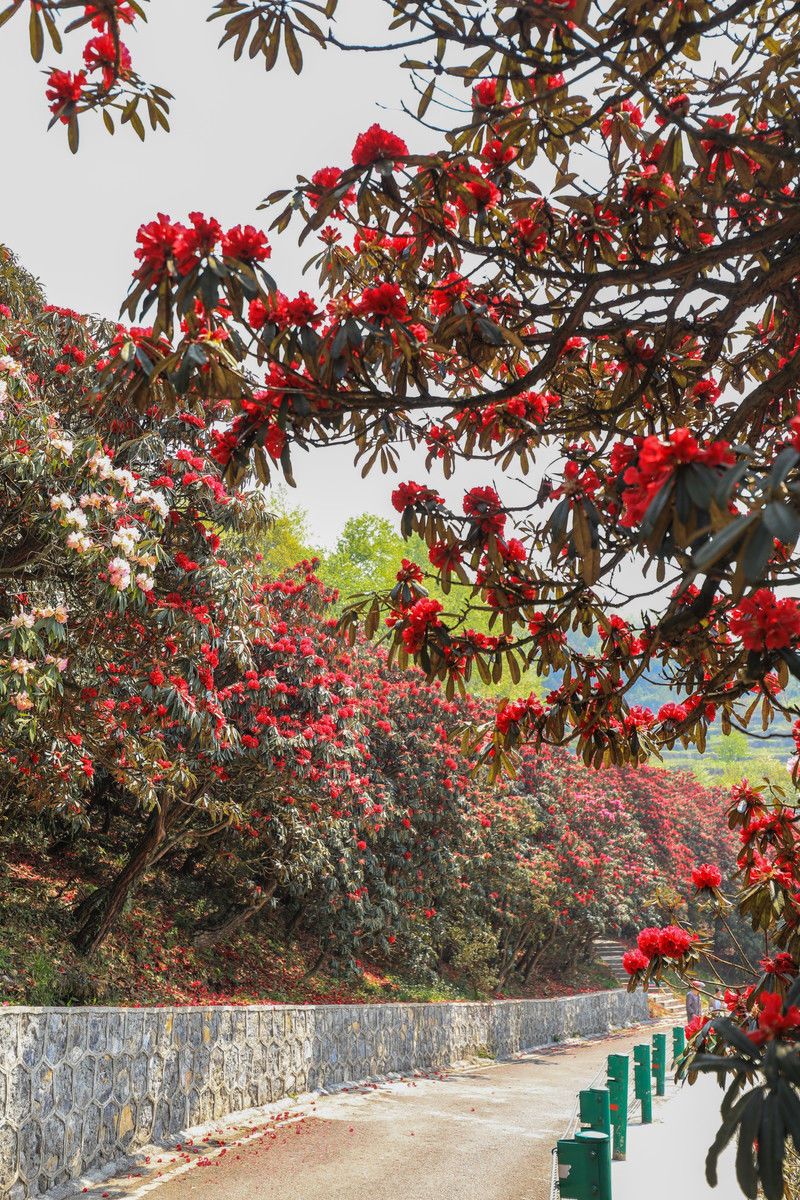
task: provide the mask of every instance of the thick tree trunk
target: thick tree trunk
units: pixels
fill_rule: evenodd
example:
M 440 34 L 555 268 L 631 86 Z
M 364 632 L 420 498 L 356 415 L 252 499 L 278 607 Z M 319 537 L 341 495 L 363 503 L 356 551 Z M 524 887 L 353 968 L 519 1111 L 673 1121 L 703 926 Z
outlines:
M 305 982 L 316 974 L 327 962 L 330 957 L 330 949 L 326 947 L 322 950 L 313 964 L 304 974 L 301 978 L 299 982 Z
M 271 899 L 277 885 L 274 881 L 255 905 L 235 911 L 224 920 L 215 926 L 204 929 L 198 932 L 193 939 L 195 948 L 199 950 L 204 950 L 229 937 L 255 914 L 262 910 Z
M 502 965 L 498 974 L 496 989 L 502 990 L 511 974 L 515 971 L 518 960 L 523 953 L 531 935 L 530 930 L 521 930 L 512 949 L 509 944 L 503 948 Z
M 151 864 L 170 827 L 177 818 L 182 808 L 181 803 L 175 803 L 165 809 L 160 808 L 154 811 L 141 837 L 132 850 L 124 867 L 115 878 L 92 894 L 76 909 L 75 916 L 79 926 L 70 938 L 77 951 L 89 958 L 95 953 L 120 915 L 132 886 L 146 871 Z
M 288 939 L 293 938 L 298 928 L 307 909 L 307 904 L 303 903 L 297 903 L 294 911 L 286 923 L 285 927 L 284 936 Z
M 524 984 L 527 985 L 536 968 L 541 961 L 543 956 L 555 940 L 556 932 L 554 929 L 549 936 L 532 956 L 526 966 L 524 978 Z

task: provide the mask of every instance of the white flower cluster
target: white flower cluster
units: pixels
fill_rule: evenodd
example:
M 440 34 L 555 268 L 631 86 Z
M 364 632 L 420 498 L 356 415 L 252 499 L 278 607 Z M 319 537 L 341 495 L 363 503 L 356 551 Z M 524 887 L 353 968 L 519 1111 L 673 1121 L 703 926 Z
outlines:
M 125 590 L 129 587 L 131 579 L 131 570 L 130 565 L 125 558 L 117 556 L 110 561 L 108 568 L 110 584 L 119 590 Z
M 33 613 L 20 612 L 11 617 L 10 622 L 11 627 L 15 629 L 24 628 L 33 629 L 36 619 Z
M 68 609 L 63 605 L 35 607 L 31 610 L 34 618 L 52 619 L 62 624 L 66 623 L 68 616 Z
M 153 590 L 154 580 L 151 573 L 157 562 L 156 554 L 138 548 L 145 531 L 133 521 L 146 521 L 146 517 L 128 516 L 130 502 L 144 506 L 164 520 L 169 512 L 169 505 L 163 493 L 152 489 L 136 491 L 134 476 L 127 470 L 115 468 L 110 457 L 98 449 L 87 461 L 88 470 L 99 480 L 114 483 L 124 492 L 125 500 L 95 490 L 86 493 L 76 500 L 66 492 L 53 496 L 50 502 L 52 511 L 61 514 L 61 524 L 70 527 L 66 546 L 79 553 L 101 545 L 88 534 L 89 513 L 104 510 L 117 515 L 117 524 L 110 539 L 113 556 L 108 565 L 109 584 L 119 591 L 126 591 L 133 583 L 145 594 Z M 137 566 L 141 569 L 134 575 Z
M 84 533 L 77 531 L 72 531 L 67 538 L 67 546 L 80 554 L 90 549 L 94 546 L 93 540 Z
M 127 556 L 134 556 L 136 544 L 141 538 L 141 531 L 133 526 L 127 525 L 118 529 L 113 535 L 111 540 L 112 546 L 119 549 L 121 553 Z
M 169 506 L 163 493 L 151 489 L 147 489 L 139 492 L 134 495 L 134 502 L 138 504 L 142 504 L 146 505 L 156 512 L 164 520 L 169 513 Z
M 24 679 L 36 665 L 34 662 L 25 658 L 12 658 L 9 664 L 8 669 L 13 673 L 19 674 Z
M 20 377 L 22 370 L 21 364 L 11 357 L 7 355 L 5 356 L 0 356 L 0 372 L 15 377 Z
M 52 432 L 49 435 L 49 440 L 52 447 L 59 452 L 66 458 L 71 458 L 74 448 L 74 443 L 71 439 Z
M 110 458 L 103 452 L 99 450 L 92 455 L 87 464 L 91 473 L 104 480 L 112 478 L 126 495 L 132 495 L 135 490 L 135 479 L 131 472 L 123 468 L 115 468 Z
M 88 509 L 97 510 L 104 508 L 111 512 L 115 511 L 121 506 L 121 502 L 110 494 L 104 495 L 97 492 L 91 492 L 81 496 L 78 503 L 83 510 Z

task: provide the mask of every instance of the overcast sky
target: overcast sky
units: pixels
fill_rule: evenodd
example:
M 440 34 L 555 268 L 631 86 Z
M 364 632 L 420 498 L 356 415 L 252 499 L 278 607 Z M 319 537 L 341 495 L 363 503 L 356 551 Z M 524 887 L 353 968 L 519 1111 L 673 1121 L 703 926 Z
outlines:
M 127 128 L 110 137 L 90 113 L 82 120 L 80 153 L 71 155 L 61 126 L 49 132 L 44 76 L 28 56 L 26 20 L 17 17 L 0 34 L 0 110 L 3 114 L 2 238 L 43 282 L 51 302 L 116 318 L 131 279 L 136 228 L 162 211 L 179 220 L 195 209 L 217 217 L 224 225 L 250 222 L 265 227 L 273 217 L 255 210 L 265 195 L 324 165 L 348 164 L 356 135 L 376 120 L 400 133 L 416 148 L 432 148 L 431 136 L 402 114 L 400 100 L 411 92 L 399 58 L 323 51 L 304 41 L 305 70 L 298 78 L 283 61 L 271 74 L 265 72 L 260 59 L 233 62 L 230 47 L 216 50 L 222 23 L 205 24 L 212 0 L 157 0 L 147 25 L 126 36 L 136 71 L 173 92 L 170 134 L 149 133 L 144 144 Z M 393 484 L 378 473 L 362 481 L 348 450 L 336 449 L 298 456 L 295 468 L 298 501 L 309 511 L 311 525 L 319 544 L 332 544 L 349 515 L 366 510 L 397 518 L 388 500 Z M 292 229 L 274 241 L 270 268 L 282 290 L 313 289 L 314 278 L 301 279 L 302 264 L 312 255 L 307 244 L 298 251 Z M 67 38 L 61 59 L 46 50 L 43 65 L 78 69 L 86 33 L 81 30 Z M 405 456 L 401 478 L 424 478 L 424 458 Z M 358 0 L 359 33 L 366 38 L 370 6 Z M 490 481 L 491 470 L 475 466 L 463 484 Z M 521 489 L 507 487 L 502 494 L 519 503 Z M 457 503 L 458 484 L 441 487 Z M 374 34 L 381 35 L 374 8 Z M 439 471 L 433 484 L 444 485 Z

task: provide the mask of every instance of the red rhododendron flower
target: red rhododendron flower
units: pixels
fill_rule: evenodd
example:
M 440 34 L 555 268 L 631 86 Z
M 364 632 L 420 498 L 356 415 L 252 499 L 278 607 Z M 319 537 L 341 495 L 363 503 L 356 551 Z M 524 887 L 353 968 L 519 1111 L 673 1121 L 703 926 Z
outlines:
M 307 191 L 306 195 L 311 207 L 316 209 L 319 205 L 322 198 L 322 193 L 328 192 L 334 189 L 342 175 L 342 170 L 338 167 L 332 166 L 319 169 L 311 176 L 311 181 L 320 192 Z M 351 186 L 340 198 L 336 207 L 330 215 L 337 218 L 343 216 L 341 209 L 352 205 L 356 199 L 356 189 Z
M 506 734 L 512 724 L 519 725 L 527 716 L 540 716 L 544 711 L 542 705 L 536 696 L 532 694 L 525 698 L 519 698 L 506 704 L 498 713 L 495 720 L 496 729 L 502 734 Z
M 511 224 L 511 235 L 521 248 L 531 253 L 540 253 L 546 248 L 548 237 L 540 222 L 531 218 L 521 218 Z
M 405 142 L 395 134 L 384 129 L 376 123 L 364 132 L 358 135 L 352 154 L 353 165 L 366 166 L 382 162 L 392 162 L 399 158 L 408 154 L 408 148 Z
M 625 714 L 624 721 L 624 728 L 629 731 L 635 728 L 641 728 L 648 729 L 653 725 L 656 719 L 653 713 L 649 708 L 638 706 L 631 706 L 630 710 Z
M 670 702 L 662 706 L 657 715 L 657 719 L 661 724 L 671 722 L 676 724 L 681 722 L 686 719 L 687 715 L 686 709 L 683 705 Z
M 776 992 L 764 992 L 759 999 L 760 1010 L 758 1016 L 758 1028 L 747 1035 L 755 1045 L 762 1045 L 767 1041 L 797 1030 L 800 1025 L 800 1009 L 793 1005 L 783 1014 L 783 1001 L 781 995 Z
M 566 635 L 555 623 L 555 617 L 553 613 L 535 612 L 528 623 L 528 630 L 539 643 L 550 641 L 557 645 L 562 645 L 566 643 Z
M 687 428 L 680 428 L 671 433 L 668 442 L 654 436 L 644 438 L 639 449 L 638 462 L 627 467 L 623 476 L 626 488 L 623 494 L 625 509 L 621 524 L 629 528 L 641 522 L 652 500 L 677 467 L 696 462 L 714 468 L 733 463 L 734 457 L 727 442 L 714 442 L 703 449 Z M 618 468 L 628 447 L 621 446 L 612 450 L 612 467 Z
M 87 5 L 83 11 L 86 16 L 92 16 L 91 27 L 97 30 L 103 30 L 109 27 L 110 15 L 108 10 L 94 5 Z M 114 15 L 119 24 L 133 24 L 137 15 L 128 3 L 119 3 L 114 5 Z
M 453 567 L 461 563 L 463 559 L 462 551 L 458 543 L 449 544 L 444 542 L 436 542 L 428 551 L 429 559 L 434 567 L 446 574 L 450 572 Z
M 661 931 L 653 926 L 640 931 L 638 935 L 637 942 L 638 949 L 648 960 L 656 954 L 660 953 L 661 939 Z
M 74 74 L 60 70 L 52 70 L 48 78 L 46 97 L 50 104 L 50 111 L 55 115 L 59 115 L 62 122 L 67 123 L 81 97 L 86 81 L 85 73 Z
M 496 185 L 486 178 L 478 180 L 469 180 L 463 185 L 465 190 L 470 195 L 468 200 L 463 194 L 456 197 L 456 204 L 459 211 L 464 215 L 482 211 L 487 208 L 493 207 L 498 203 L 501 194 Z
M 472 95 L 473 106 L 490 108 L 499 104 L 504 105 L 510 103 L 510 94 L 507 88 L 498 98 L 498 81 L 493 78 L 479 81 L 473 88 Z
M 760 960 L 759 965 L 764 973 L 773 974 L 782 977 L 792 977 L 798 975 L 798 967 L 791 954 L 784 952 L 780 952 L 772 958 L 768 957 Z
M 697 382 L 692 391 L 692 397 L 695 403 L 698 407 L 702 407 L 707 404 L 714 404 L 721 394 L 721 390 L 714 380 L 710 379 L 704 379 Z
M 134 255 L 142 264 L 135 274 L 140 278 L 151 278 L 156 282 L 166 273 L 169 260 L 174 258 L 177 246 L 185 230 L 180 224 L 173 223 L 166 214 L 159 213 L 157 219 L 140 226 L 136 239 L 138 244 Z
M 733 610 L 730 620 L 730 630 L 733 636 L 740 638 L 746 649 L 757 652 L 788 647 L 800 634 L 800 607 L 796 601 L 788 597 L 778 599 L 770 589 L 762 588 L 744 600 Z
M 185 274 L 195 265 L 198 258 L 203 258 L 214 251 L 222 235 L 222 228 L 215 218 L 206 218 L 201 212 L 193 212 L 188 215 L 192 227 L 180 227 L 181 231 L 176 243 L 176 254 L 180 271 Z
M 481 151 L 481 157 L 485 165 L 482 169 L 490 171 L 497 170 L 513 162 L 517 155 L 516 148 L 505 144 L 500 138 L 494 138 L 485 144 Z
M 91 39 L 85 47 L 83 56 L 86 67 L 90 71 L 101 70 L 103 78 L 103 84 L 107 91 L 119 76 L 124 76 L 131 66 L 131 55 L 123 43 L 119 42 L 119 69 L 117 69 L 117 49 L 112 34 L 107 32 Z
M 629 975 L 633 975 L 638 971 L 646 969 L 649 964 L 649 958 L 639 949 L 633 949 L 628 951 L 623 955 L 622 962 L 623 968 Z
M 439 601 L 428 598 L 418 600 L 407 613 L 408 625 L 403 631 L 403 639 L 406 650 L 410 653 L 415 653 L 422 647 L 429 627 L 438 627 L 441 623 L 438 618 L 443 606 Z
M 660 931 L 659 944 L 659 952 L 663 957 L 672 958 L 681 958 L 689 948 L 692 940 L 690 934 L 684 930 L 674 925 L 666 927 Z
M 407 508 L 419 501 L 426 501 L 441 504 L 442 500 L 433 490 L 411 481 L 400 485 L 391 493 L 391 501 L 393 506 L 398 512 L 402 512 Z
M 703 864 L 692 869 L 691 874 L 692 881 L 695 887 L 699 890 L 706 888 L 718 888 L 722 881 L 722 875 L 720 870 L 716 866 L 709 864 Z
M 686 1040 L 690 1040 L 703 1029 L 709 1018 L 701 1014 L 697 1014 L 684 1028 Z
M 423 572 L 418 564 L 403 558 L 401 564 L 401 568 L 396 574 L 396 579 L 400 582 L 421 581 L 423 577 Z
M 264 233 L 251 225 L 242 226 L 238 225 L 227 231 L 222 240 L 222 252 L 225 257 L 235 258 L 247 263 L 251 263 L 265 260 L 271 256 L 271 249 Z
M 310 326 L 315 328 L 323 321 L 323 315 L 317 308 L 316 302 L 306 292 L 301 291 L 296 299 L 287 301 L 286 308 L 289 323 L 297 327 Z
M 620 105 L 616 105 L 612 111 L 606 115 L 601 125 L 602 136 L 606 137 L 614 125 L 615 121 L 618 116 L 624 116 L 637 128 L 641 128 L 643 123 L 643 117 L 640 108 L 634 104 L 630 99 L 624 99 Z
M 464 512 L 477 526 L 486 537 L 492 534 L 496 536 L 502 535 L 506 520 L 506 516 L 502 509 L 499 496 L 492 487 L 474 487 L 464 495 L 463 506 Z
M 442 279 L 432 290 L 429 303 L 432 315 L 439 317 L 450 312 L 456 302 L 465 298 L 469 292 L 470 288 L 469 282 L 456 272 L 451 272 Z
M 264 442 L 264 448 L 273 460 L 279 459 L 286 444 L 286 436 L 285 431 L 281 430 L 278 426 L 270 426 L 267 431 Z
M 399 286 L 395 284 L 385 282 L 369 288 L 363 292 L 358 308 L 362 314 L 376 317 L 381 319 L 386 318 L 398 321 L 404 320 L 407 316 L 407 304 L 405 296 Z
M 656 165 L 647 165 L 640 170 L 630 172 L 625 185 L 623 197 L 626 202 L 648 211 L 653 211 L 663 208 L 677 197 L 674 181 L 668 173 L 661 174 Z

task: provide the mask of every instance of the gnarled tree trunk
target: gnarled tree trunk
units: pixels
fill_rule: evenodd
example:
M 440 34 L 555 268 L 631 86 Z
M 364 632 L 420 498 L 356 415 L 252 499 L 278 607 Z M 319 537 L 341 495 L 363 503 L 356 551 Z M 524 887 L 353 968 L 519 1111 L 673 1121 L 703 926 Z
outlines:
M 218 924 L 199 931 L 193 939 L 195 948 L 201 950 L 207 949 L 230 936 L 255 914 L 262 910 L 271 899 L 277 886 L 277 882 L 272 882 L 256 904 L 235 911 Z
M 180 801 L 154 810 L 143 833 L 130 853 L 127 863 L 114 879 L 99 888 L 77 907 L 75 914 L 78 927 L 71 937 L 71 941 L 80 954 L 90 957 L 95 953 L 120 915 L 132 886 L 147 870 L 155 858 L 158 850 L 184 806 Z

